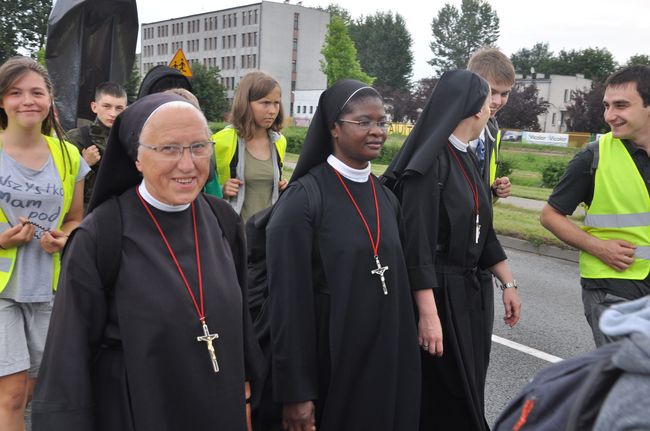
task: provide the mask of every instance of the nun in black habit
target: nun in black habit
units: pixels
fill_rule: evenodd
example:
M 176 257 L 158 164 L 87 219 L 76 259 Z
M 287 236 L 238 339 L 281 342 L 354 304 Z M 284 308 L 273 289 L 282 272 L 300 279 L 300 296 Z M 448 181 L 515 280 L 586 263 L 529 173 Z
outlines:
M 474 154 L 467 150 L 467 143 L 479 135 L 489 117 L 489 86 L 485 80 L 465 69 L 443 73 L 414 128 L 384 175 L 389 183 L 396 181 L 394 188 L 400 198 L 405 229 L 405 253 L 412 289 L 433 289 L 436 310 L 442 327 L 442 337 L 433 344 L 422 343 L 422 381 L 421 430 L 489 430 L 484 414 L 484 390 L 492 327 L 492 290 L 483 291 L 478 274 L 478 268 L 489 269 L 507 287 L 503 293 L 506 325 L 514 326 L 519 319 L 520 303 L 506 257 L 493 229 L 491 195 L 481 178 Z
M 212 147 L 204 115 L 184 99 L 176 95 L 156 94 L 138 100 L 118 117 L 113 127 L 86 218 L 74 234 L 66 249 L 39 381 L 33 401 L 33 430 L 159 431 L 164 430 L 247 430 L 245 407 L 245 382 L 258 374 L 259 349 L 252 331 L 246 296 L 246 261 L 243 228 L 239 218 L 225 202 L 199 193 L 208 175 Z
M 283 404 L 284 427 L 293 430 L 311 430 L 314 424 L 318 430 L 342 431 L 373 430 L 409 431 L 417 429 L 420 395 L 420 364 L 413 307 L 399 232 L 399 207 L 393 194 L 380 185 L 371 171 L 370 160 L 378 157 L 387 135 L 387 124 L 382 97 L 372 88 L 355 80 L 342 80 L 322 93 L 289 187 L 277 203 L 267 229 L 267 252 L 271 314 L 272 374 L 275 400 Z M 298 178 L 312 176 L 320 191 L 318 214 L 313 214 L 308 200 L 312 197 Z

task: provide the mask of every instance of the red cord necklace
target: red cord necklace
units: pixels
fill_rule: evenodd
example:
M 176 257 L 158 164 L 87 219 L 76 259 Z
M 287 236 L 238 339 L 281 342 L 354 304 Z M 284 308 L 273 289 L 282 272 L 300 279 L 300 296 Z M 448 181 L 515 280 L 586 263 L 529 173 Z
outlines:
M 478 188 L 475 178 L 473 184 L 469 177 L 469 176 L 455 151 L 453 149 L 450 143 L 447 143 L 448 148 L 451 153 L 454 157 L 464 176 L 468 184 L 473 196 L 475 217 L 475 243 L 478 244 L 479 240 L 481 226 L 479 222 L 479 203 Z
M 141 195 L 138 188 L 136 188 L 136 193 L 142 204 L 152 220 L 165 244 L 191 298 L 203 330 L 203 335 L 197 337 L 197 341 L 206 343 L 213 369 L 215 373 L 219 372 L 219 368 L 214 347 L 212 341 L 219 337 L 217 333 L 211 334 L 207 325 L 205 318 L 202 272 L 201 267 L 197 228 L 195 209 L 194 202 L 191 203 L 196 259 L 198 275 L 199 291 L 199 303 L 196 298 L 188 282 L 176 256 L 161 227 L 148 205 Z
M 376 190 L 372 175 L 369 176 L 369 181 L 372 187 L 375 207 L 377 228 L 376 241 L 373 237 L 368 224 L 356 201 L 348 188 L 339 172 L 336 169 L 332 168 L 348 195 L 363 223 L 368 234 L 371 244 L 376 267 L 375 269 L 371 270 L 371 274 L 379 276 L 381 282 L 384 295 L 388 295 L 388 291 L 384 274 L 389 268 L 388 266 L 382 266 L 379 259 L 378 254 L 381 233 L 380 220 L 380 215 Z

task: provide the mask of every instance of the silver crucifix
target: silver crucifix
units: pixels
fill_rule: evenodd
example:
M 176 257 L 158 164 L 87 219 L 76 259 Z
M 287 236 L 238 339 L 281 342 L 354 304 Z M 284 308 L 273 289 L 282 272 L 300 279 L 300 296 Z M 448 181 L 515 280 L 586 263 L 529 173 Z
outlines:
M 382 266 L 381 264 L 378 256 L 374 256 L 375 261 L 377 268 L 372 270 L 370 274 L 377 275 L 380 277 L 380 278 L 384 294 L 385 295 L 389 294 L 388 293 L 387 287 L 385 279 L 384 274 L 389 268 L 388 266 Z
M 211 334 L 205 321 L 202 321 L 202 326 L 204 334 L 203 336 L 198 336 L 196 341 L 202 342 L 206 342 L 209 355 L 212 363 L 213 369 L 215 373 L 219 372 L 219 368 L 217 360 L 215 351 L 212 340 L 213 340 L 219 337 L 218 334 Z

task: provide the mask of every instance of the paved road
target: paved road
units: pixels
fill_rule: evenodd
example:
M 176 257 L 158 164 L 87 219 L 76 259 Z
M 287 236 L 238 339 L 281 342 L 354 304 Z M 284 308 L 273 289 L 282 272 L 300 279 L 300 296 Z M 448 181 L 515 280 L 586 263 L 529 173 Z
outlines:
M 511 267 L 520 287 L 520 294 L 522 301 L 522 319 L 515 328 L 509 328 L 502 323 L 503 308 L 500 297 L 500 290 L 495 296 L 495 311 L 496 317 L 494 334 L 501 337 L 564 359 L 594 349 L 590 331 L 583 314 L 579 283 L 579 271 L 576 263 L 514 250 L 507 250 Z M 493 424 L 499 413 L 537 371 L 550 364 L 547 361 L 500 344 L 493 341 L 490 367 L 486 387 L 486 415 L 489 423 Z

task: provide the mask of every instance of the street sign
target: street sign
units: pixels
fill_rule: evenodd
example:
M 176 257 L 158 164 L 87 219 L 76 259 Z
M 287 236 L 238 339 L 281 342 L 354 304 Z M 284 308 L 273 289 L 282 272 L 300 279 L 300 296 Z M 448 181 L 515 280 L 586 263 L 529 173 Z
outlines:
M 180 71 L 185 77 L 191 78 L 192 74 L 191 69 L 187 60 L 181 48 L 179 48 L 169 64 L 169 67 L 174 68 Z

